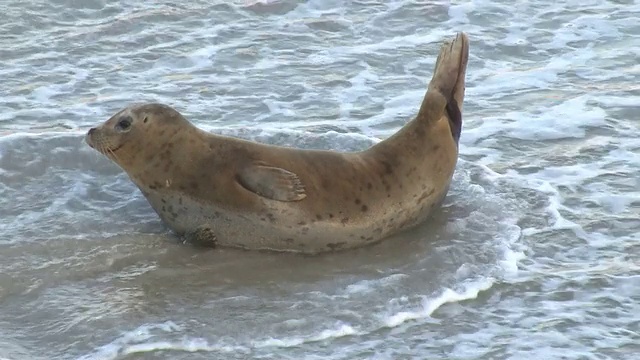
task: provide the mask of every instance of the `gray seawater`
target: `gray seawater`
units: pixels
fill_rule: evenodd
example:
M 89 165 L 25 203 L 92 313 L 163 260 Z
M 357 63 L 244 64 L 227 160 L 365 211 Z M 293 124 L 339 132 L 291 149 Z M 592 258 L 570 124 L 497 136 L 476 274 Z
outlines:
M 0 2 L 0 222 L 0 359 L 447 359 L 639 359 L 640 350 L 640 1 L 567 1 L 275 0 L 115 1 L 93 0 L 7 0 Z M 322 257 L 200 249 L 182 244 L 166 229 L 122 171 L 83 143 L 84 132 L 132 102 L 159 101 L 176 107 L 198 126 L 214 132 L 282 145 L 343 150 L 362 149 L 393 133 L 415 113 L 431 75 L 440 43 L 460 30 L 469 33 L 471 44 L 460 159 L 447 201 L 428 223 L 372 247 Z

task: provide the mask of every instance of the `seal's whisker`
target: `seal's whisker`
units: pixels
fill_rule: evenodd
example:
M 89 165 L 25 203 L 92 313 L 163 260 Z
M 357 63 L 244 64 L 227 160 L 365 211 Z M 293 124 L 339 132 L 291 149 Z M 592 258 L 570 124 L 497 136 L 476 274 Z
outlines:
M 96 141 L 95 144 L 96 149 L 102 154 L 105 155 L 105 151 L 103 142 L 101 141 Z
M 100 141 L 96 144 L 99 151 L 101 153 L 111 160 L 113 160 L 112 155 L 109 151 L 109 149 L 103 141 Z
M 107 151 L 111 158 L 114 162 L 118 163 L 120 162 L 118 157 L 115 153 L 111 148 L 107 147 Z

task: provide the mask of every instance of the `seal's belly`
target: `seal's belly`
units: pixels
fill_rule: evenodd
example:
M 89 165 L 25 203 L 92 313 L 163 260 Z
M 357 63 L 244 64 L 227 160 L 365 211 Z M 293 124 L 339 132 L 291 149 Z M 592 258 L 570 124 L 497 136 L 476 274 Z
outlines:
M 255 211 L 239 213 L 196 200 L 188 196 L 173 192 L 142 191 L 144 195 L 162 220 L 166 224 L 178 235 L 196 243 L 241 248 L 316 253 L 354 248 L 377 242 L 393 234 L 417 224 L 425 220 L 446 194 L 446 188 L 433 194 L 433 198 L 426 202 L 424 207 L 413 207 L 402 204 L 395 206 L 381 204 L 370 211 L 369 215 L 360 218 L 348 217 L 328 219 L 324 218 L 320 219 L 302 209 L 293 209 L 289 207 L 256 209 Z

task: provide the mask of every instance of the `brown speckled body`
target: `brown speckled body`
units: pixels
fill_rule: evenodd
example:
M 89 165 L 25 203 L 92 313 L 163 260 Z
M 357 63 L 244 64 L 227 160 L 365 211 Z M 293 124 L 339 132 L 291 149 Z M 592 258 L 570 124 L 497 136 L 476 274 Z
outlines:
M 212 134 L 196 128 L 171 107 L 159 104 L 138 105 L 123 110 L 87 135 L 87 142 L 121 166 L 140 189 L 164 222 L 178 234 L 203 238 L 224 246 L 315 253 L 356 247 L 375 242 L 425 220 L 446 195 L 457 161 L 468 47 L 467 36 L 461 33 L 453 42 L 443 45 L 434 75 L 418 115 L 395 134 L 364 151 L 349 153 L 280 147 Z M 256 164 L 263 164 L 292 173 L 296 183 L 266 182 L 283 191 L 272 196 L 264 196 L 242 181 L 247 178 L 252 181 Z M 125 131 L 114 126 L 123 118 L 130 120 L 131 126 Z M 285 199 L 277 197 L 288 196 L 288 188 L 296 188 L 298 192 Z

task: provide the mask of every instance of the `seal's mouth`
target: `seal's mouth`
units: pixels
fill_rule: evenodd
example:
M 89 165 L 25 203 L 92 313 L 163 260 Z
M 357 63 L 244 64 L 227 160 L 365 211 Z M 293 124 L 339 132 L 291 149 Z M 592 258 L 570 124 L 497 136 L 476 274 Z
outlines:
M 102 154 L 110 158 L 116 158 L 117 160 L 117 156 L 116 152 L 122 148 L 122 144 L 118 146 L 113 148 L 105 146 L 95 147 L 93 148 L 95 149 Z
M 88 133 L 87 133 L 85 137 L 85 141 L 90 147 L 107 156 L 115 156 L 115 153 L 122 148 L 123 144 L 121 144 L 115 147 L 109 147 L 108 142 L 104 140 L 101 136 L 96 136 L 95 129 L 90 129 Z
M 106 148 L 105 150 L 111 153 L 113 153 L 117 151 L 122 148 L 123 145 L 120 145 L 114 148 Z

